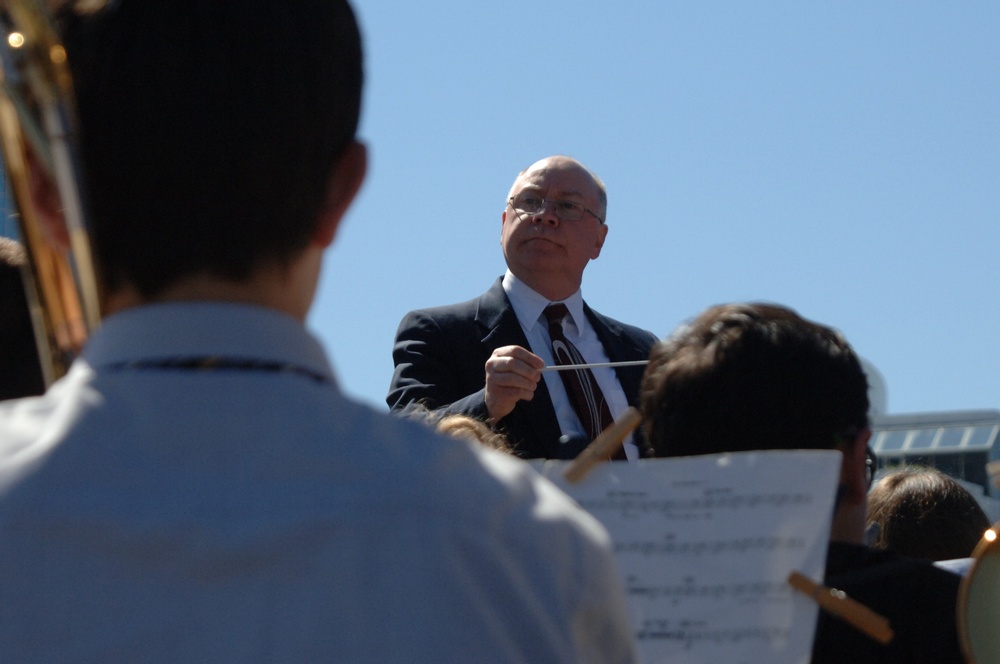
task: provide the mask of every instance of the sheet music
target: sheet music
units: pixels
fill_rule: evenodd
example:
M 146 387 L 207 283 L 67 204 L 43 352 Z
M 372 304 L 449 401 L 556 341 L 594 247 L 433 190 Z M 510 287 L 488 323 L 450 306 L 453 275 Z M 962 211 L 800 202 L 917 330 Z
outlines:
M 638 647 L 646 663 L 808 663 L 818 605 L 791 588 L 786 577 L 795 569 L 817 580 L 822 579 L 841 458 L 836 451 L 763 451 L 746 453 L 601 464 L 578 485 L 569 485 L 561 478 L 566 462 L 549 461 L 539 466 L 543 473 L 558 484 L 604 524 L 611 535 L 626 590 Z

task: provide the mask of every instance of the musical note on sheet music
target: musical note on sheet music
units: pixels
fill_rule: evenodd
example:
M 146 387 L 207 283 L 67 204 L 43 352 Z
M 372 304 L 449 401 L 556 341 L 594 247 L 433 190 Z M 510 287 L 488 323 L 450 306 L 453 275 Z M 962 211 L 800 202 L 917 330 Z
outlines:
M 622 517 L 627 518 L 637 513 L 657 512 L 665 518 L 691 519 L 700 517 L 711 518 L 718 510 L 755 510 L 759 508 L 780 508 L 786 505 L 808 504 L 812 499 L 812 492 L 798 492 L 794 493 L 770 491 L 751 493 L 740 493 L 732 489 L 711 488 L 703 490 L 700 494 L 687 497 L 664 496 L 659 493 L 629 490 L 613 490 L 594 498 L 592 502 L 580 503 L 586 509 L 619 511 Z
M 788 637 L 788 630 L 776 627 L 709 628 L 704 621 L 700 622 L 685 621 L 677 625 L 671 625 L 668 621 L 652 620 L 646 622 L 638 631 L 636 635 L 640 643 L 650 640 L 670 641 L 676 643 L 688 652 L 704 644 L 722 645 L 747 648 L 754 641 L 769 647 Z
M 841 459 L 839 453 L 827 451 L 767 451 L 675 459 L 657 459 L 631 463 L 601 464 L 580 484 L 570 485 L 560 481 L 563 462 L 546 462 L 541 469 L 605 525 L 610 533 L 626 591 L 637 642 L 645 662 L 809 662 L 817 608 L 787 584 L 788 573 L 794 569 L 821 579 Z
M 632 541 L 615 543 L 615 551 L 619 554 L 639 554 L 645 556 L 693 556 L 741 554 L 755 551 L 770 552 L 780 549 L 804 549 L 808 543 L 803 537 L 782 537 L 766 536 L 701 540 L 678 540 L 672 535 L 666 535 L 663 541 Z

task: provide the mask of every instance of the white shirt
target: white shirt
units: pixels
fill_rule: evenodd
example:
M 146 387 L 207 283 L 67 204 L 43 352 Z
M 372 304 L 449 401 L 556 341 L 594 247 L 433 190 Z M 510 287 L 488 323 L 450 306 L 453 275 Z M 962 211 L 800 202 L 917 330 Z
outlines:
M 522 282 L 508 269 L 503 277 L 502 285 L 528 341 L 531 351 L 543 359 L 548 366 L 557 364 L 552 353 L 548 324 L 543 314 L 545 307 L 556 302 L 548 300 Z M 569 314 L 563 321 L 563 330 L 568 340 L 573 344 L 588 363 L 605 363 L 610 361 L 602 344 L 584 312 L 582 293 L 579 289 L 571 296 L 558 302 L 566 305 Z M 550 394 L 562 435 L 586 436 L 586 431 L 570 400 L 562 379 L 556 371 L 543 372 L 543 379 Z M 604 367 L 591 370 L 608 404 L 612 417 L 618 419 L 629 406 L 625 393 L 613 368 Z M 630 435 L 625 439 L 624 447 L 628 460 L 639 459 L 638 449 Z
M 153 304 L 109 317 L 69 373 L 42 397 L 0 404 L 0 662 L 628 662 L 634 657 L 625 604 L 605 531 L 564 495 L 519 460 L 461 441 L 440 438 L 422 426 L 355 404 L 340 393 L 320 344 L 298 322 L 270 310 L 231 304 Z M 165 368 L 164 360 L 224 357 L 234 366 L 204 370 Z

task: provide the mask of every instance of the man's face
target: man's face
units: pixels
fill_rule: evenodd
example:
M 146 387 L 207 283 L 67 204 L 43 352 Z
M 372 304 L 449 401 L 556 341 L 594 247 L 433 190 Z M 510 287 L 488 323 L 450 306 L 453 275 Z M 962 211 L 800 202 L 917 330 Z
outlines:
M 578 290 L 586 264 L 599 256 L 608 229 L 594 214 L 603 216 L 604 209 L 600 202 L 598 186 L 588 171 L 572 159 L 556 157 L 537 162 L 516 180 L 509 196 L 514 199 L 527 195 L 547 200 L 542 209 L 532 214 L 517 210 L 510 202 L 503 212 L 501 242 L 506 262 L 512 272 L 534 290 L 551 299 L 562 299 Z M 555 201 L 578 203 L 588 210 L 578 221 L 566 221 L 557 215 Z

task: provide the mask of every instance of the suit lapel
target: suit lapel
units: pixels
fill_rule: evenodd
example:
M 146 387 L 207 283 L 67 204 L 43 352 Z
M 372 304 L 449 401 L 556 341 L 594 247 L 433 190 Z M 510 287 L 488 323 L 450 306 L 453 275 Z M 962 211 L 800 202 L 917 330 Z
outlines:
M 543 379 L 538 384 L 533 400 L 519 402 L 514 411 L 501 421 L 512 443 L 528 456 L 554 456 L 558 449 L 558 440 L 561 434 L 551 399 Z M 475 319 L 483 332 L 482 343 L 487 358 L 497 348 L 509 345 L 517 345 L 530 349 L 527 339 L 499 279 L 480 299 Z
M 491 354 L 494 349 L 508 345 L 518 345 L 528 348 L 527 340 L 499 280 L 480 298 L 476 314 L 476 321 L 483 333 L 482 344 L 489 349 L 487 355 Z
M 614 362 L 640 360 L 648 359 L 649 351 L 642 343 L 616 322 L 597 313 L 584 303 L 585 312 L 600 340 L 610 361 Z M 616 374 L 630 405 L 638 407 L 638 398 L 644 367 L 615 367 Z
M 645 340 L 638 338 L 613 320 L 608 319 L 594 311 L 584 304 L 585 311 L 604 347 L 610 361 L 646 360 L 649 356 L 649 351 Z M 633 367 L 616 367 L 615 371 L 630 406 L 639 408 L 641 385 L 645 369 L 642 365 Z M 651 452 L 645 441 L 640 427 L 635 433 L 634 441 L 642 457 L 649 456 Z

